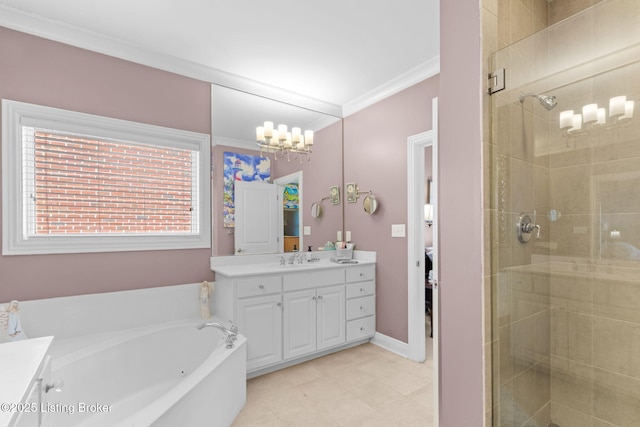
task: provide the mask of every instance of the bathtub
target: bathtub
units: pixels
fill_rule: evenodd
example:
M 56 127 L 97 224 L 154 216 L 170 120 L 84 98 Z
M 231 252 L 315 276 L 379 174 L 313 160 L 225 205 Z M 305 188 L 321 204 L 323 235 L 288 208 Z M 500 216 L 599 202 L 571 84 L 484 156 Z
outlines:
M 240 334 L 233 349 L 226 349 L 221 331 L 214 328 L 195 329 L 200 320 L 175 322 L 54 341 L 51 353 L 51 379 L 65 381 L 60 393 L 50 390 L 45 396 L 43 425 L 53 427 L 66 426 L 120 426 L 133 427 L 156 426 L 182 426 L 187 427 L 210 426 L 230 426 L 246 401 L 246 338 Z

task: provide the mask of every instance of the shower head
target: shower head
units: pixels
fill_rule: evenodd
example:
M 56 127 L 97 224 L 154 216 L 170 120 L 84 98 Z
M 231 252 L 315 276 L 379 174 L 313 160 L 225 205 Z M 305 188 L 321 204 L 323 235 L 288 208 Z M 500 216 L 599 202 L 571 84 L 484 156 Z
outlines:
M 520 95 L 519 99 L 521 103 L 524 103 L 525 98 L 530 97 L 535 97 L 545 109 L 549 111 L 553 109 L 557 104 L 556 97 L 552 95 L 524 94 L 526 95 Z

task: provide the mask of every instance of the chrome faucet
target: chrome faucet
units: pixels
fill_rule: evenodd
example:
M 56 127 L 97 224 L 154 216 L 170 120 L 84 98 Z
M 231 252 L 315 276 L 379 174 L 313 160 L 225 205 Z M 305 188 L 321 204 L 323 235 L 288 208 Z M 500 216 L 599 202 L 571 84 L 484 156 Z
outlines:
M 206 327 L 213 327 L 218 329 L 222 331 L 225 338 L 226 348 L 233 348 L 234 343 L 237 339 L 238 330 L 237 326 L 230 320 L 231 326 L 228 328 L 216 322 L 207 322 L 196 325 L 196 329 L 200 330 Z

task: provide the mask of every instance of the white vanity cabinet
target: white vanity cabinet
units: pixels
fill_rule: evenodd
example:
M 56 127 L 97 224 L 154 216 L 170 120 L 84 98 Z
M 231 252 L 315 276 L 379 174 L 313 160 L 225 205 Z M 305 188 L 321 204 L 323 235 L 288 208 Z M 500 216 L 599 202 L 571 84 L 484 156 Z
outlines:
M 346 342 L 356 341 L 360 339 L 373 336 L 375 332 L 375 265 L 365 265 L 363 266 L 353 267 L 346 270 Z
M 231 320 L 236 323 L 241 333 L 247 337 L 247 370 L 250 371 L 265 366 L 280 362 L 282 358 L 282 276 L 276 275 L 233 279 L 224 277 L 220 277 L 216 282 L 214 311 L 218 316 Z
M 325 266 L 313 269 L 299 266 L 265 267 L 263 273 L 255 265 L 250 275 L 240 267 L 217 267 L 215 287 L 213 298 L 215 316 L 234 321 L 238 325 L 239 331 L 247 337 L 247 371 L 250 376 L 287 366 L 360 342 L 365 342 L 375 333 L 375 263 L 349 266 L 329 264 L 327 259 Z M 272 273 L 278 267 L 278 273 Z
M 283 327 L 284 359 L 286 360 L 301 356 L 323 349 L 345 343 L 345 271 L 342 267 L 313 273 L 296 273 L 288 274 L 283 277 L 284 322 Z

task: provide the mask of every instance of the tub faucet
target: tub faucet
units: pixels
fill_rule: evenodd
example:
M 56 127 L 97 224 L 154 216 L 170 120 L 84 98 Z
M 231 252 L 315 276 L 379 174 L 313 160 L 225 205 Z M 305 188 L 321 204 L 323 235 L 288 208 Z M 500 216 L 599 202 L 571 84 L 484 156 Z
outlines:
M 218 329 L 222 331 L 225 338 L 226 348 L 233 348 L 234 343 L 237 339 L 238 330 L 237 326 L 230 320 L 231 326 L 228 328 L 216 322 L 209 322 L 198 324 L 195 328 L 199 330 L 208 327 L 213 327 Z

